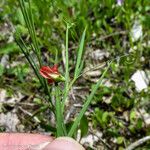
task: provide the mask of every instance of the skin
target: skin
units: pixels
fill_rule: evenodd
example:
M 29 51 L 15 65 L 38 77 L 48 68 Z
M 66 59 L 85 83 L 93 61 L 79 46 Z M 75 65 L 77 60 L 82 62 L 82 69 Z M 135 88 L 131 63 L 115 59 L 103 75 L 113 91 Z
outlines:
M 60 137 L 55 139 L 52 137 L 45 135 L 36 134 L 20 133 L 0 133 L 0 149 L 7 150 L 43 150 L 85 150 L 80 144 L 73 139 L 68 137 Z

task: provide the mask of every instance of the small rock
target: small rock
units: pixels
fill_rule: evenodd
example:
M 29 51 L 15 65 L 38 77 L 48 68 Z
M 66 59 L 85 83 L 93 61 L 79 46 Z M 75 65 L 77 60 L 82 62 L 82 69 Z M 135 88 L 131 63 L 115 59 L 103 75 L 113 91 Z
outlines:
M 131 80 L 133 80 L 135 83 L 135 85 L 138 92 L 142 91 L 142 90 L 147 88 L 149 83 L 149 81 L 147 77 L 145 72 L 142 70 L 138 70 L 132 75 Z
M 6 128 L 6 131 L 13 132 L 17 131 L 16 130 L 16 126 L 20 123 L 19 122 L 18 116 L 14 113 L 9 112 L 5 114 L 3 113 L 0 114 L 0 126 L 2 126 Z
M 142 37 L 143 33 L 142 28 L 142 26 L 139 21 L 136 20 L 131 30 L 131 37 L 133 42 L 137 41 L 138 39 Z

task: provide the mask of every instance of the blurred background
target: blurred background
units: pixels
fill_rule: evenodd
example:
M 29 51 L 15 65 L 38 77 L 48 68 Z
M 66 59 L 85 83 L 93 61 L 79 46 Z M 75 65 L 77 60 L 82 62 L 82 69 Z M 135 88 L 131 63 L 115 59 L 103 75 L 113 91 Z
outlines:
M 69 54 L 70 74 L 74 70 L 76 57 L 76 52 L 83 30 L 87 27 L 86 39 L 84 51 L 84 67 L 82 75 L 73 87 L 70 93 L 66 111 L 66 122 L 69 124 L 74 116 L 82 107 L 83 102 L 86 100 L 86 96 L 90 93 L 92 87 L 98 80 L 108 61 L 113 60 L 111 67 L 104 80 L 104 84 L 98 90 L 89 108 L 81 122 L 75 138 L 83 144 L 88 149 L 94 150 L 117 149 L 122 150 L 127 147 L 132 143 L 137 140 L 150 135 L 150 41 L 150 0 L 31 0 L 31 4 L 34 21 L 42 58 L 45 65 L 49 65 L 54 64 L 56 51 L 58 54 L 58 62 L 60 69 L 63 75 L 64 69 L 64 56 L 65 42 L 66 22 L 72 25 L 69 32 Z M 0 132 L 18 132 L 47 133 L 52 134 L 55 132 L 54 119 L 47 107 L 47 103 L 43 97 L 44 93 L 40 84 L 19 48 L 14 39 L 13 34 L 15 30 L 19 30 L 23 38 L 27 43 L 31 42 L 19 4 L 17 0 L 1 0 L 0 3 Z M 150 141 L 136 148 L 138 150 L 150 150 Z

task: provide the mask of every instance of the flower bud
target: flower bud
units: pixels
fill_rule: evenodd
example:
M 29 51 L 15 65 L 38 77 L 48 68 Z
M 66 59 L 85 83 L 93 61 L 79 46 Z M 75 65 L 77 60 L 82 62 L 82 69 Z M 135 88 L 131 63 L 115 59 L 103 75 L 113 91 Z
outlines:
M 55 82 L 64 82 L 65 80 L 65 79 L 58 71 L 58 66 L 56 65 L 52 66 L 54 67 L 44 66 L 41 67 L 39 73 L 40 71 L 41 76 L 42 76 L 47 79 L 49 84 L 51 84 Z

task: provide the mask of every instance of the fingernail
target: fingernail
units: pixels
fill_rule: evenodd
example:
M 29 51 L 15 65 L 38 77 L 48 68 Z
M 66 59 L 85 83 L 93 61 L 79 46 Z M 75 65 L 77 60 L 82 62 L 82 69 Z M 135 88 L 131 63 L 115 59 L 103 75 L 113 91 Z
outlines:
M 48 146 L 51 142 L 45 142 L 35 145 L 30 145 L 29 148 L 31 150 L 42 150 Z
M 73 139 L 69 137 L 60 137 L 51 142 L 51 143 L 49 147 L 50 148 L 53 150 L 67 150 L 65 149 L 72 150 L 86 150 L 81 146 L 83 145 L 81 145 L 76 141 Z

